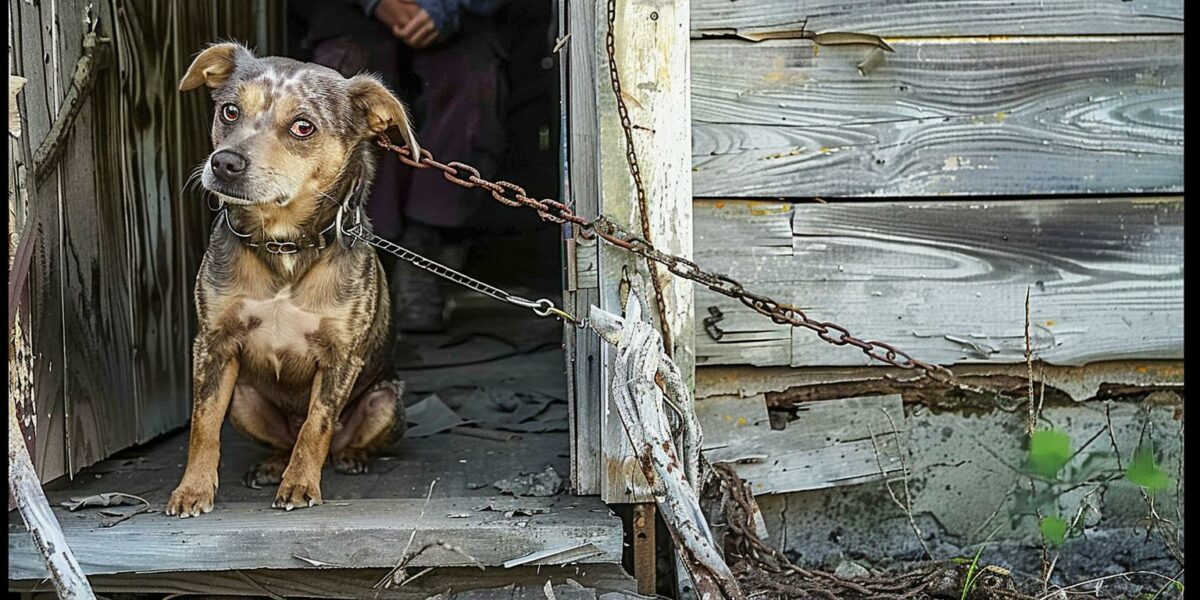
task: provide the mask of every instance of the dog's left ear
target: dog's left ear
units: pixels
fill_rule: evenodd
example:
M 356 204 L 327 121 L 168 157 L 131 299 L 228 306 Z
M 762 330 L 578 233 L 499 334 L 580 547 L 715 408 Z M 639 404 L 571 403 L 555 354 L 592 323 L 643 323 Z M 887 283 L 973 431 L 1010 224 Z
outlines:
M 250 50 L 238 43 L 219 43 L 208 47 L 196 57 L 179 84 L 179 91 L 187 91 L 198 87 L 203 84 L 211 88 L 217 88 L 224 84 L 232 74 L 239 62 L 255 58 Z
M 364 113 L 369 129 L 375 133 L 382 134 L 393 126 L 398 128 L 403 139 L 415 157 L 420 156 L 420 147 L 413 132 L 409 113 L 403 104 L 377 79 L 368 75 L 357 75 L 350 80 L 350 95 L 353 103 Z

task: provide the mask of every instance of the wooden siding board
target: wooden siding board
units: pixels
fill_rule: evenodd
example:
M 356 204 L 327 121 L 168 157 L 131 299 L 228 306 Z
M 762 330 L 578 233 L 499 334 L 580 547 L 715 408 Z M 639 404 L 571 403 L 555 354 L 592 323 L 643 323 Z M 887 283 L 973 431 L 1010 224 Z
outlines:
M 793 206 L 793 256 L 781 258 L 769 269 L 747 271 L 735 256 L 713 254 L 706 267 L 738 276 L 749 291 L 761 289 L 806 310 L 812 318 L 834 320 L 861 338 L 887 341 L 923 360 L 944 364 L 1023 362 L 1024 296 L 1030 288 L 1034 355 L 1052 364 L 1077 365 L 1100 360 L 1181 358 L 1183 345 L 1183 198 L 1108 198 L 985 202 L 969 200 L 948 201 L 800 204 Z M 855 348 L 830 346 L 808 331 L 791 328 L 790 354 L 784 363 L 778 347 L 766 359 L 753 353 L 719 356 L 724 364 L 791 364 L 795 366 L 856 366 L 873 364 Z M 717 203 L 702 200 L 695 206 L 697 232 L 709 230 L 718 222 L 708 217 Z M 697 292 L 697 330 L 702 332 L 708 299 Z
M 903 371 L 893 367 L 823 367 L 809 368 L 779 367 L 761 368 L 741 366 L 720 366 L 697 369 L 697 400 L 703 402 L 711 398 L 730 395 L 747 397 L 759 394 L 769 396 L 782 392 L 792 395 L 799 389 L 806 388 L 815 391 L 841 387 L 873 388 L 886 391 L 905 390 L 904 386 L 895 381 L 909 378 Z M 1052 397 L 1056 390 L 1077 403 L 1096 399 L 1103 389 L 1112 385 L 1134 388 L 1182 389 L 1184 382 L 1183 361 L 1153 361 L 1133 360 L 1098 362 L 1076 367 L 1038 364 L 1035 370 L 1035 386 L 1045 381 L 1048 397 Z M 1022 390 L 1027 377 L 1026 365 L 1022 363 L 955 365 L 952 371 L 965 381 L 994 385 L 998 381 L 1018 382 Z
M 57 107 L 54 92 L 57 63 L 50 64 L 51 56 L 46 45 L 49 34 L 42 24 L 52 22 L 49 6 L 10 0 L 9 7 L 17 50 L 18 74 L 29 79 L 18 98 L 22 106 L 23 124 L 22 162 L 28 175 L 29 215 L 38 234 L 30 271 L 29 296 L 31 303 L 31 344 L 34 354 L 35 447 L 32 456 L 35 468 L 44 482 L 68 472 L 66 445 L 66 409 L 62 374 L 66 369 L 63 341 L 63 333 L 61 228 L 58 177 L 54 173 L 39 185 L 33 181 L 32 151 L 47 137 Z
M 811 31 L 852 31 L 887 36 L 1047 35 L 1144 34 L 1183 34 L 1184 1 L 1180 0 L 1140 0 L 1116 2 L 1108 0 L 1012 0 L 1004 2 L 989 0 L 807 0 L 801 3 L 790 0 L 696 0 L 692 3 L 691 18 L 693 35 L 713 35 L 735 28 L 771 31 L 795 29 L 806 17 Z
M 697 197 L 802 197 L 984 195 L 1181 192 L 1183 188 L 1183 36 L 894 40 L 895 51 L 865 77 L 855 67 L 867 54 L 861 47 L 818 47 L 804 41 L 777 41 L 758 44 L 723 40 L 693 40 L 693 186 Z
M 755 494 L 778 493 L 819 489 L 881 480 L 886 474 L 902 470 L 901 451 L 892 427 L 903 437 L 906 424 L 900 396 L 895 394 L 808 402 L 798 406 L 798 414 L 782 430 L 771 429 L 764 397 L 760 394 L 750 397 L 722 396 L 705 399 L 697 403 L 697 414 L 705 433 L 704 454 L 712 463 L 728 463 L 748 483 Z
M 64 379 L 70 459 L 73 473 L 137 442 L 135 409 L 136 403 L 132 380 L 132 350 L 129 289 L 122 275 L 128 268 L 123 251 L 127 242 L 121 207 L 123 201 L 110 162 L 97 158 L 113 156 L 117 139 L 107 130 L 115 114 L 115 79 L 111 61 L 104 64 L 88 97 L 81 99 L 83 103 L 60 160 L 63 190 L 64 332 L 66 362 L 71 366 L 61 374 Z M 82 51 L 84 2 L 64 2 L 58 5 L 60 16 L 59 56 L 68 79 Z M 111 38 L 111 22 L 106 11 L 92 7 L 92 18 L 103 17 L 98 33 Z M 69 89 L 69 79 L 63 82 L 63 90 Z
M 599 215 L 599 159 L 597 153 L 599 134 L 596 76 L 597 66 L 595 49 L 598 43 L 596 2 L 572 2 L 562 0 L 561 6 L 568 21 L 567 30 L 560 34 L 570 36 L 565 42 L 566 77 L 570 87 L 564 99 L 567 115 L 568 172 L 564 178 L 564 201 L 573 206 L 578 215 L 591 219 Z M 586 329 L 567 334 L 573 346 L 569 354 L 572 373 L 570 395 L 573 428 L 572 477 L 574 491 L 581 494 L 599 494 L 602 484 L 601 415 L 607 396 L 601 381 L 602 358 L 600 341 L 593 331 Z M 573 315 L 586 314 L 589 307 L 600 303 L 597 245 L 593 242 L 585 248 L 583 243 L 576 243 L 574 269 L 576 290 L 566 293 L 565 298 L 574 302 L 570 306 Z
M 791 295 L 785 278 L 792 256 L 791 203 L 723 200 L 694 207 L 694 240 L 697 262 L 702 265 L 720 265 L 725 273 L 737 279 L 752 279 L 760 284 L 759 292 L 769 295 Z M 762 366 L 790 364 L 791 328 L 773 323 L 736 300 L 696 285 L 695 292 L 696 321 L 695 332 L 697 365 L 730 364 L 740 363 Z M 712 333 L 704 320 L 714 318 Z M 713 316 L 712 309 L 719 311 L 719 317 Z

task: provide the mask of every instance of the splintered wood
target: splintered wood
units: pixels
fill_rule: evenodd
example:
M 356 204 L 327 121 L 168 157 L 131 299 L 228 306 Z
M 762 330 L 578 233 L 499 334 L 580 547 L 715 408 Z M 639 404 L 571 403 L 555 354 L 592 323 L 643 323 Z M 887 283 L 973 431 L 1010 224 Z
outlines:
M 696 489 L 700 435 L 689 395 L 676 367 L 664 353 L 661 337 L 655 329 L 644 320 L 640 286 L 635 280 L 634 293 L 630 293 L 623 318 L 593 306 L 590 316 L 593 329 L 617 350 L 612 382 L 612 396 L 642 472 L 648 482 L 658 507 L 674 541 L 681 560 L 690 575 L 700 600 L 739 599 L 744 597 L 732 573 L 719 553 L 699 503 Z M 668 405 L 682 420 L 682 454 L 673 440 L 664 405 Z M 656 381 L 656 376 L 663 379 L 669 398 L 665 398 Z
M 32 464 L 23 436 L 15 433 L 20 431 L 14 399 L 10 395 L 9 404 L 9 488 L 36 547 L 43 560 L 47 572 L 60 598 L 71 600 L 94 600 L 95 596 L 79 565 L 68 546 L 60 526 L 48 503 Z

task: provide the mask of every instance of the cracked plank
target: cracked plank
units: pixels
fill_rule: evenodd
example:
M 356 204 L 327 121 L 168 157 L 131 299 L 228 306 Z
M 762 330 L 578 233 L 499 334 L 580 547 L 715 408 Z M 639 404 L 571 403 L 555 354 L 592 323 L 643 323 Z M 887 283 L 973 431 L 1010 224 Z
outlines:
M 696 404 L 697 416 L 705 433 L 703 454 L 712 463 L 729 463 L 750 486 L 754 494 L 777 493 L 819 489 L 881 480 L 884 473 L 901 471 L 900 453 L 888 414 L 902 433 L 905 427 L 904 412 L 899 394 L 807 402 L 796 406 L 796 413 L 782 430 L 771 429 L 763 394 L 747 397 L 731 395 L 706 398 Z
M 761 292 L 804 309 L 813 318 L 835 321 L 859 337 L 887 341 L 921 359 L 942 364 L 1007 364 L 1024 362 L 1024 296 L 1031 287 L 1034 357 L 1055 365 L 1078 365 L 1101 360 L 1181 359 L 1183 346 L 1183 201 L 1182 197 L 993 201 L 866 202 L 792 205 L 792 254 L 780 254 L 776 232 L 750 211 L 751 203 L 697 201 L 694 208 L 696 235 L 700 261 L 708 269 L 730 274 L 752 292 Z M 705 290 L 696 291 L 698 363 L 807 366 L 872 366 L 858 349 L 832 347 L 808 331 L 772 324 L 731 300 Z M 727 331 L 720 341 L 701 333 L 710 304 L 727 314 L 718 325 Z M 758 222 L 763 233 L 739 239 L 739 247 L 724 232 L 737 230 L 727 223 L 740 217 L 746 223 Z
M 1115 2 L 1108 0 L 1014 0 L 1003 2 L 988 0 L 808 0 L 802 3 L 791 0 L 693 0 L 691 18 L 692 36 L 717 35 L 732 28 L 752 28 L 768 31 L 791 29 L 808 17 L 808 28 L 815 31 L 852 31 L 886 36 L 1043 35 L 1152 34 L 1183 34 L 1184 1 L 1180 0 L 1143 0 Z

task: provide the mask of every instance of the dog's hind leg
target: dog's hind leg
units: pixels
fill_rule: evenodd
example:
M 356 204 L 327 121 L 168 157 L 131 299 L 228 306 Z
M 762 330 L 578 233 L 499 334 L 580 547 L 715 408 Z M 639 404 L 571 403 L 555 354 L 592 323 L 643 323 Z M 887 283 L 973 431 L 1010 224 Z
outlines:
M 341 427 L 335 434 L 331 444 L 331 450 L 335 470 L 349 474 L 359 474 L 368 472 L 368 454 L 402 437 L 406 424 L 405 414 L 402 398 L 403 383 L 392 381 L 385 381 L 363 395 L 348 413 L 342 413 Z
M 251 466 L 244 475 L 242 480 L 244 485 L 253 489 L 259 489 L 262 485 L 279 483 L 287 466 L 290 452 L 295 443 L 296 437 L 285 416 L 277 407 L 268 401 L 253 386 L 241 384 L 235 387 L 233 398 L 229 411 L 231 423 L 242 434 L 271 448 L 273 452 L 270 457 Z

